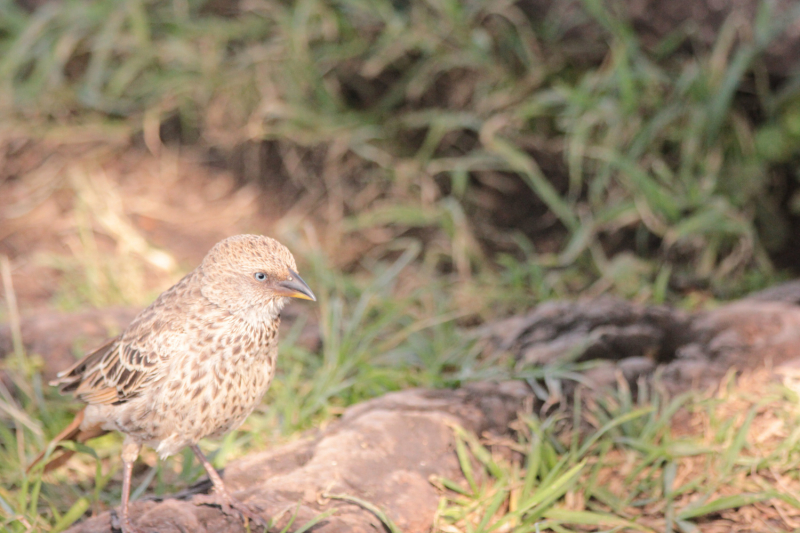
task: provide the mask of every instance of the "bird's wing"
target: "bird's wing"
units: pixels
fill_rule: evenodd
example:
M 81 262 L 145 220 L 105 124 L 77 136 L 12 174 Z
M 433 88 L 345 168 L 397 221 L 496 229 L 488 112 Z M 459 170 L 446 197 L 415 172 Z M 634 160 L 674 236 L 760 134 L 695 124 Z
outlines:
M 185 334 L 184 322 L 175 309 L 183 309 L 185 313 L 191 313 L 191 302 L 198 302 L 199 284 L 192 282 L 197 273 L 193 271 L 171 288 L 164 292 L 146 309 L 139 314 L 122 334 L 86 356 L 70 368 L 60 373 L 52 385 L 60 385 L 60 392 L 71 392 L 81 400 L 91 404 L 119 404 L 136 397 L 147 383 L 159 378 L 165 370 L 164 362 L 183 349 L 182 340 Z
M 128 343 L 120 336 L 108 342 L 96 350 L 87 355 L 70 368 L 58 374 L 58 378 L 50 384 L 59 386 L 62 393 L 72 392 L 78 399 L 91 404 L 115 404 L 122 403 L 134 397 L 139 393 L 140 387 L 153 377 L 153 368 L 156 364 L 157 354 L 146 355 L 140 350 Z

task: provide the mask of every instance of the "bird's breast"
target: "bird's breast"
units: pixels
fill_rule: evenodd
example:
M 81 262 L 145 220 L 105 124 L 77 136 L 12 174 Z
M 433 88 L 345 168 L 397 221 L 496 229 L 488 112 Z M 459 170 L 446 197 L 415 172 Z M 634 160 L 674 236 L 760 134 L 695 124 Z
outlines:
M 187 444 L 195 443 L 204 437 L 221 435 L 239 426 L 258 404 L 269 386 L 275 371 L 277 352 L 277 329 L 261 328 L 208 328 L 192 349 L 172 359 L 170 370 L 159 383 L 160 393 L 151 396 L 152 401 L 142 408 L 150 413 L 151 424 L 141 432 L 148 442 L 162 441 L 158 448 L 162 454 L 169 455 Z

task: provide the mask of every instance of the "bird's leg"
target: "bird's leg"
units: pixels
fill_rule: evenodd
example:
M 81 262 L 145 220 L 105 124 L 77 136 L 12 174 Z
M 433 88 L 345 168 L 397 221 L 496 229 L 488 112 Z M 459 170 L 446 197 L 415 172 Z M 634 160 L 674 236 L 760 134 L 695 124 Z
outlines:
M 130 522 L 129 509 L 130 488 L 133 468 L 134 463 L 137 458 L 142 446 L 129 439 L 127 439 L 123 444 L 122 454 L 123 466 L 123 478 L 121 512 L 121 527 L 122 533 L 139 533 L 139 529 L 134 527 Z
M 231 515 L 233 510 L 237 512 L 242 518 L 246 518 L 250 520 L 254 523 L 266 529 L 268 526 L 267 522 L 260 516 L 254 512 L 245 504 L 234 498 L 229 492 L 219 474 L 203 454 L 199 447 L 195 444 L 190 446 L 193 451 L 206 470 L 214 486 L 214 495 L 208 495 L 201 494 L 194 497 L 194 503 L 201 504 L 219 505 L 225 515 Z

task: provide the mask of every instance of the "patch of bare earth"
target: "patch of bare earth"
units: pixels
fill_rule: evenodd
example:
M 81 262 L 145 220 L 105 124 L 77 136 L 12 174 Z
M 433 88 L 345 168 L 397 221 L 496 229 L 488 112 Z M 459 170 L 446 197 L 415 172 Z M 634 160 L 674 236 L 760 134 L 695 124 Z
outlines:
M 104 292 L 114 294 L 117 301 L 140 304 L 175 282 L 181 271 L 193 267 L 214 243 L 229 235 L 248 232 L 273 234 L 276 224 L 288 210 L 279 197 L 252 184 L 241 184 L 231 172 L 204 164 L 202 153 L 162 148 L 157 155 L 122 140 L 111 143 L 108 139 L 40 140 L 0 138 L 0 253 L 10 257 L 17 299 L 23 313 L 51 304 L 59 286 L 81 284 L 65 277 L 88 272 L 85 284 L 97 284 L 94 290 L 101 306 Z

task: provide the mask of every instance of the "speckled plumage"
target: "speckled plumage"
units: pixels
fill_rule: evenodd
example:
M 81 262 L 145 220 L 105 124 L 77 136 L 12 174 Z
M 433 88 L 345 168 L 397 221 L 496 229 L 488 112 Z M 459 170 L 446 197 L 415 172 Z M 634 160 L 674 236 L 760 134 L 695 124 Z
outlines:
M 273 239 L 252 235 L 240 235 L 220 241 L 207 255 L 201 264 L 139 314 L 122 334 L 60 374 L 55 382 L 62 392 L 72 392 L 87 405 L 75 430 L 94 436 L 99 430 L 117 430 L 126 435 L 122 457 L 126 465 L 126 483 L 130 482 L 130 467 L 144 444 L 154 447 L 163 458 L 191 445 L 198 455 L 197 441 L 205 437 L 218 437 L 238 427 L 252 411 L 267 390 L 275 371 L 280 313 L 286 297 L 315 298 L 296 272 L 295 261 L 289 250 Z M 223 508 L 231 506 L 250 517 L 227 493 L 220 479 L 216 490 L 223 496 Z M 123 493 L 123 531 L 134 531 L 127 516 L 127 493 Z

